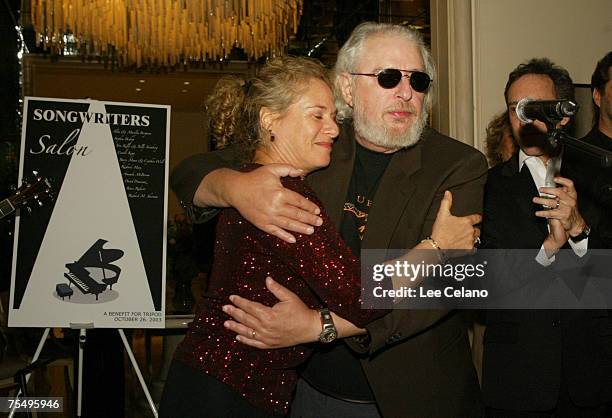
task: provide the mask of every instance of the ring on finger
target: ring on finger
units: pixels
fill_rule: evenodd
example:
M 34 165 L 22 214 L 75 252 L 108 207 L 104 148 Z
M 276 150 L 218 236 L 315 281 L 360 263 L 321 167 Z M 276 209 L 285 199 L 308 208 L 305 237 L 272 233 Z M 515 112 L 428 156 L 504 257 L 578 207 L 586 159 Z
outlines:
M 257 331 L 253 330 L 251 332 L 251 338 L 254 339 L 256 338 L 256 332 Z

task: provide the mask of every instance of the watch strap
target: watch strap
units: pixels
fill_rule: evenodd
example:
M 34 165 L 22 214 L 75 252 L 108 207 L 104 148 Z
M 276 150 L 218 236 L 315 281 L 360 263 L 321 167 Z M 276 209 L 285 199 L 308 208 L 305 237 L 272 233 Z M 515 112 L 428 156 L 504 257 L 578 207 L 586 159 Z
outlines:
M 337 336 L 337 331 L 335 326 L 333 320 L 330 310 L 327 308 L 323 308 L 319 311 L 322 328 L 319 338 L 320 341 L 324 343 L 328 343 L 334 340 Z
M 591 230 L 590 226 L 586 223 L 581 233 L 574 237 L 569 238 L 572 242 L 576 243 L 581 241 L 589 237 Z

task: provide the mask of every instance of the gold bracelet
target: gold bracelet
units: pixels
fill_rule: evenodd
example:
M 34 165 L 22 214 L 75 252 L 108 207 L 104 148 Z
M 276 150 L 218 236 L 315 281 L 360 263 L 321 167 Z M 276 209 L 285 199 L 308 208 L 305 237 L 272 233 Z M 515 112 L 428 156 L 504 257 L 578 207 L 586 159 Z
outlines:
M 441 248 L 435 240 L 430 236 L 428 236 L 428 237 L 421 241 L 422 242 L 429 242 L 433 248 L 437 250 L 438 256 L 440 261 L 443 265 L 447 263 L 449 261 Z

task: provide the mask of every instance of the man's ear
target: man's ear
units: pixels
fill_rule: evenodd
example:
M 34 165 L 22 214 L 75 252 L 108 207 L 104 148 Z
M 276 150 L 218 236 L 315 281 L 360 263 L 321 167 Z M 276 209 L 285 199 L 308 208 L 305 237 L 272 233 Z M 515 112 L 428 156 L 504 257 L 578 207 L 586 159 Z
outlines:
M 345 102 L 348 106 L 353 107 L 353 96 L 351 82 L 351 75 L 345 72 L 339 75 L 339 85 L 342 96 Z
M 601 94 L 597 88 L 595 88 L 592 93 L 593 100 L 594 102 L 597 106 L 599 108 L 601 104 Z

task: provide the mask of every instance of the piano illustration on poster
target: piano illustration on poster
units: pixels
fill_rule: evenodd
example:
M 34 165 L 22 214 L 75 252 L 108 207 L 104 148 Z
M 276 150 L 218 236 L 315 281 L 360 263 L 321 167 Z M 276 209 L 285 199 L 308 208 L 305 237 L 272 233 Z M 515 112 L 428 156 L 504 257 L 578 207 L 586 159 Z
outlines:
M 56 199 L 29 215 L 18 216 L 16 222 L 10 298 L 9 325 L 20 327 L 67 327 L 85 324 L 105 328 L 158 328 L 164 326 L 167 198 L 170 106 L 27 97 L 25 101 L 19 173 L 44 172 L 54 186 Z
M 91 294 L 95 296 L 95 300 L 99 301 L 99 294 L 103 293 L 103 298 L 113 298 L 118 296 L 116 291 L 112 292 L 112 286 L 118 281 L 121 270 L 119 267 L 110 263 L 123 256 L 123 251 L 118 249 L 103 249 L 102 247 L 107 241 L 99 238 L 83 255 L 78 261 L 66 264 L 67 271 L 63 275 L 69 282 L 56 284 L 56 294 L 63 299 L 67 296 L 70 301 L 75 293 L 71 286 L 73 285 L 79 290 L 82 295 L 86 295 Z M 79 299 L 83 303 L 87 303 L 86 297 L 80 297 L 76 296 L 75 300 Z

